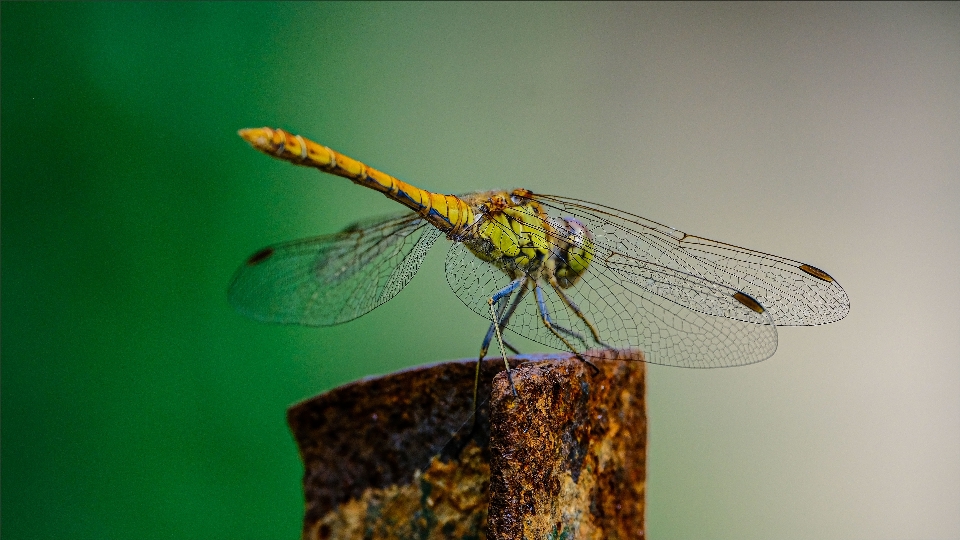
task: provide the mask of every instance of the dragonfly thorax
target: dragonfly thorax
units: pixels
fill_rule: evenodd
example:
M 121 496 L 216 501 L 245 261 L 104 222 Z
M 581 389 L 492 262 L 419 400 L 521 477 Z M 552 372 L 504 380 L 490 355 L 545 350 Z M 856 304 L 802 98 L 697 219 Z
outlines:
M 523 275 L 538 275 L 550 253 L 547 238 L 552 232 L 548 217 L 538 203 L 527 200 L 517 202 L 504 191 L 477 194 L 469 201 L 476 215 L 476 222 L 465 230 L 460 239 L 475 256 L 496 266 L 512 277 Z
M 560 288 L 568 288 L 575 284 L 588 268 L 594 249 L 592 236 L 586 227 L 576 219 L 550 217 L 539 203 L 526 196 L 530 191 L 519 189 L 511 193 L 503 192 L 490 192 L 479 195 L 473 204 L 478 220 L 467 232 L 462 240 L 475 256 L 498 267 L 513 278 L 526 275 L 538 280 L 544 272 L 548 280 L 555 277 Z

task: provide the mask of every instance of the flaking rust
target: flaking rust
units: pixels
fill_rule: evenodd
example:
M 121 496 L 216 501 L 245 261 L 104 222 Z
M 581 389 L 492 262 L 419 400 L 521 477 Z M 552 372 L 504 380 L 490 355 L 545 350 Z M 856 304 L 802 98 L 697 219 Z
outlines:
M 491 477 L 488 534 L 491 539 L 634 539 L 644 537 L 646 430 L 644 364 L 638 361 L 614 360 L 618 352 L 610 350 L 608 359 L 594 361 L 600 373 L 574 358 L 556 362 L 541 362 L 522 365 L 513 379 L 521 399 L 514 399 L 505 381 L 499 375 L 494 383 L 490 426 Z M 619 353 L 635 360 L 641 357 Z
M 571 539 L 644 538 L 646 423 L 644 400 L 644 366 L 638 353 L 608 352 L 605 360 L 595 360 L 599 373 L 569 354 L 521 356 L 511 360 L 519 400 L 512 396 L 499 358 L 484 361 L 480 394 L 491 398 L 482 405 L 476 428 L 471 431 L 471 398 L 474 364 L 469 361 L 444 363 L 351 383 L 291 407 L 287 416 L 305 466 L 304 485 L 306 504 L 303 533 L 304 539 Z

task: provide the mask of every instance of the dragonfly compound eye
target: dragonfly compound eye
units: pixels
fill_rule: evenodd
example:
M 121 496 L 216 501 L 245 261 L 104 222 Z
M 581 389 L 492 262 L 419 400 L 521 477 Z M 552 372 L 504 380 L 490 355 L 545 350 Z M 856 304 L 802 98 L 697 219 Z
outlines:
M 574 285 L 587 270 L 592 260 L 595 248 L 592 235 L 582 223 L 572 218 L 563 218 L 563 226 L 559 231 L 562 242 L 558 242 L 560 249 L 557 259 L 556 274 L 559 285 L 563 288 L 568 288 Z
M 593 240 L 592 236 L 587 228 L 579 221 L 573 218 L 565 218 L 564 220 L 566 229 L 568 233 L 567 240 L 569 242 L 575 247 L 583 249 L 588 243 L 592 246 Z

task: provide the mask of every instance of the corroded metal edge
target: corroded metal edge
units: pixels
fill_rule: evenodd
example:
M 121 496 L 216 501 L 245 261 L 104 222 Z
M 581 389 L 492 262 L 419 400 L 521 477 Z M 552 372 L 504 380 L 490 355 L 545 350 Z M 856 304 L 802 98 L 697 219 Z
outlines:
M 413 538 L 433 537 L 444 538 L 443 527 L 454 518 L 439 516 L 430 508 L 438 493 L 447 492 L 449 500 L 471 499 L 475 491 L 482 492 L 482 517 L 459 516 L 455 519 L 469 524 L 463 529 L 482 535 L 486 514 L 486 490 L 489 477 L 489 403 L 482 404 L 475 430 L 472 420 L 472 396 L 475 360 L 443 363 L 410 369 L 380 377 L 368 378 L 347 384 L 292 406 L 286 415 L 304 464 L 303 488 L 306 497 L 303 538 L 403 538 L 399 531 L 417 532 Z M 504 369 L 502 358 L 486 359 L 482 365 L 480 396 L 489 396 L 493 376 Z M 534 358 L 551 359 L 551 356 L 511 358 L 513 366 Z M 450 471 L 448 463 L 464 460 L 462 471 Z M 464 477 L 447 488 L 458 474 Z M 367 530 L 380 533 L 365 537 Z M 461 501 L 452 507 L 471 505 Z M 419 510 L 402 515 L 415 507 Z M 439 536 L 428 536 L 434 530 Z
M 478 540 L 487 537 L 489 505 L 490 538 L 521 538 L 525 531 L 537 538 L 634 538 L 642 536 L 645 435 L 642 362 L 598 361 L 599 374 L 569 355 L 530 355 L 511 360 L 521 400 L 514 401 L 505 381 L 502 359 L 489 359 L 483 364 L 481 396 L 494 396 L 490 403 L 483 403 L 476 429 L 470 430 L 473 361 L 441 363 L 350 383 L 291 407 L 287 416 L 305 466 L 304 487 L 306 502 L 303 537 L 313 539 L 461 538 Z M 522 472 L 540 471 L 539 481 Z M 611 536 L 596 536 L 606 530 L 615 531 Z M 491 438 L 491 406 L 494 424 Z

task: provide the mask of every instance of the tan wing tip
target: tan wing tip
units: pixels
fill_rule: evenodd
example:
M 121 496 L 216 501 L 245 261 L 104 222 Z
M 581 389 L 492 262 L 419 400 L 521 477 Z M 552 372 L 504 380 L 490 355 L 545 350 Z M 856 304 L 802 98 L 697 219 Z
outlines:
M 823 271 L 817 268 L 810 265 L 805 264 L 801 264 L 799 268 L 806 273 L 818 279 L 829 282 L 833 282 L 834 280 L 830 275 Z
M 748 308 L 760 314 L 764 313 L 765 310 L 762 305 L 750 296 L 742 292 L 736 292 L 733 296 L 735 299 Z
M 270 128 L 265 127 L 261 128 L 248 128 L 238 130 L 238 135 L 245 140 L 255 148 L 262 151 L 271 151 L 273 147 L 272 139 L 275 131 Z

